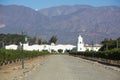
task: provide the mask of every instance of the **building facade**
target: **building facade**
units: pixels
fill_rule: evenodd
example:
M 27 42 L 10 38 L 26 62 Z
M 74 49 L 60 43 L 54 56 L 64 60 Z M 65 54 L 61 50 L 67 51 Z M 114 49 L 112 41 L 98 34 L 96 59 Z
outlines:
M 76 46 L 68 44 L 64 45 L 62 44 L 58 44 L 56 45 L 52 43 L 51 45 L 43 44 L 45 45 L 40 45 L 36 44 L 32 45 L 29 45 L 29 43 L 25 43 L 24 45 L 23 43 L 23 48 L 24 50 L 33 51 L 33 50 L 40 51 L 46 50 L 50 52 L 54 51 L 57 52 L 59 51 L 57 50 L 62 50 L 62 53 L 66 52 L 67 50 L 71 50 L 76 47 Z M 5 48 L 6 49 L 10 49 L 17 50 L 19 46 L 14 44 L 10 45 L 6 45 Z M 20 45 L 22 45 L 21 42 Z
M 46 50 L 50 52 L 54 51 L 57 52 L 59 51 L 57 50 L 62 50 L 63 52 L 63 53 L 68 50 L 72 50 L 76 48 L 76 46 L 68 44 L 57 44 L 57 45 L 52 43 L 51 45 L 46 44 L 42 45 L 35 44 L 33 45 L 29 45 L 29 43 L 25 43 L 24 45 L 23 43 L 23 49 L 26 50 L 33 51 L 34 50 L 41 51 Z M 79 35 L 78 38 L 77 47 L 77 51 L 83 51 L 81 52 L 86 51 L 92 51 L 90 50 L 95 51 L 97 51 L 103 46 L 99 44 L 87 45 L 89 44 L 84 44 L 84 43 L 83 39 L 81 35 Z M 16 50 L 20 47 L 17 45 L 13 44 L 11 45 L 7 45 L 6 44 L 5 49 L 12 49 Z M 21 42 L 20 45 L 22 45 Z
M 81 35 L 79 35 L 78 38 L 77 47 L 77 51 L 83 51 L 81 52 L 86 51 L 92 51 L 90 50 L 94 51 L 98 51 L 102 46 L 103 45 L 97 44 L 91 44 L 93 45 L 84 44 L 84 43 L 83 39 Z

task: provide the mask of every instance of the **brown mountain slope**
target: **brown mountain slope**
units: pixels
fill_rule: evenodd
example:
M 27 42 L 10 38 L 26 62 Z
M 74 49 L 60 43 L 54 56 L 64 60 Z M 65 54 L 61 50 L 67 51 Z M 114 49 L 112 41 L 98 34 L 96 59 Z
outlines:
M 26 7 L 21 6 L 17 6 L 13 5 L 14 6 L 0 6 L 0 24 L 1 28 L 0 29 L 0 33 L 20 33 L 22 29 L 23 30 L 25 31 L 30 35 L 36 36 L 34 35 L 40 36 L 44 38 L 48 39 L 53 35 L 57 35 L 58 39 L 58 43 L 71 43 L 75 44 L 77 40 L 77 37 L 80 33 L 84 38 L 85 42 L 90 43 L 92 42 L 90 41 L 99 42 L 105 38 L 115 38 L 120 37 L 120 7 L 111 6 L 105 7 L 93 7 L 84 5 L 80 6 L 81 5 L 71 6 L 65 6 L 55 7 L 37 11 L 34 10 Z

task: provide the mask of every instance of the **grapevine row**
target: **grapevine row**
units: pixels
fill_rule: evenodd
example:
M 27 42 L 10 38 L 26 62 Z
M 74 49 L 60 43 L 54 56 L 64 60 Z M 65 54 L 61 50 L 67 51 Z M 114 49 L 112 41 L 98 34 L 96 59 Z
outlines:
M 4 65 L 5 63 L 5 65 L 11 63 L 19 61 L 21 61 L 22 55 L 22 50 L 10 50 L 0 49 L 0 66 Z M 24 58 L 27 59 L 33 58 L 39 56 L 45 55 L 49 53 L 50 52 L 44 51 L 41 52 L 37 51 L 24 51 Z
M 79 55 L 83 56 L 90 57 L 102 58 L 114 60 L 120 60 L 120 47 L 119 49 L 115 49 L 103 51 L 99 51 L 97 52 L 93 51 L 79 52 L 71 52 L 68 54 L 73 55 Z

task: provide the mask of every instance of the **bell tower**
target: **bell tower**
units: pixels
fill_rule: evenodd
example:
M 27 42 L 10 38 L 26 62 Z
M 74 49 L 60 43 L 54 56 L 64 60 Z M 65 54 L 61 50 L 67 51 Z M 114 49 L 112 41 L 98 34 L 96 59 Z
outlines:
M 85 49 L 83 39 L 80 34 L 78 37 L 77 50 L 78 51 L 85 51 Z

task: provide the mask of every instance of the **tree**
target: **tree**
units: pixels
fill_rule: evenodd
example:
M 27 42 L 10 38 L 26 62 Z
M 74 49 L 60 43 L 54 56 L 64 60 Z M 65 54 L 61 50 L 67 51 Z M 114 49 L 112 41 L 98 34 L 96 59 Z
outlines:
M 119 43 L 120 45 L 120 38 L 119 38 L 115 40 L 109 39 L 105 39 L 100 43 L 103 45 L 100 50 L 101 51 L 110 50 L 115 48 L 119 48 L 120 47 Z
M 58 52 L 61 53 L 64 51 L 62 49 L 58 49 Z
M 20 41 L 21 42 L 25 36 L 17 34 L 0 34 L 0 40 L 1 44 L 4 43 L 4 45 L 14 44 L 18 45 Z
M 55 45 L 57 41 L 57 37 L 56 36 L 52 36 L 49 41 L 50 45 L 51 43 L 55 43 Z

